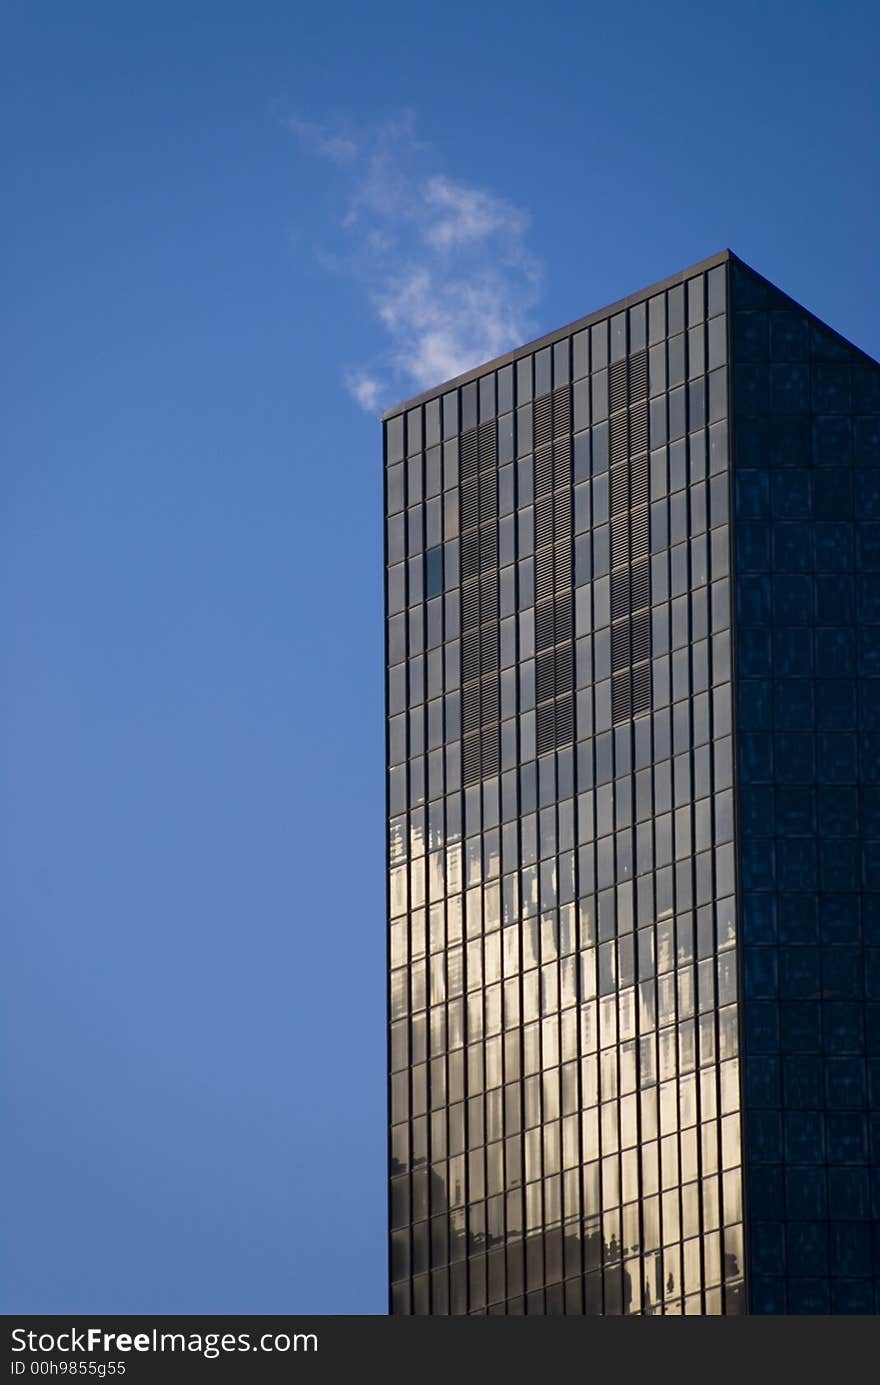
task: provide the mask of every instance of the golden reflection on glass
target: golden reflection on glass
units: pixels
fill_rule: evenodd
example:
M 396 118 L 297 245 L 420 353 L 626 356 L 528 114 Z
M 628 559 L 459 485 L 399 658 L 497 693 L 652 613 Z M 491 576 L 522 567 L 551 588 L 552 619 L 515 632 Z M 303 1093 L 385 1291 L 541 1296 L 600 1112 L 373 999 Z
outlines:
M 401 966 L 407 961 L 408 951 L 408 933 L 405 921 L 397 923 L 393 923 L 390 928 L 390 964 L 392 968 Z
M 483 907 L 484 925 L 487 933 L 501 928 L 501 897 L 499 885 L 497 881 L 484 886 L 483 897 Z
M 634 1092 L 637 1084 L 637 1066 L 636 1061 L 637 1045 L 632 1042 L 621 1044 L 619 1050 L 619 1091 L 622 1096 Z
M 621 1156 L 621 1196 L 624 1203 L 633 1202 L 639 1195 L 639 1166 L 638 1151 L 634 1149 L 626 1149 Z
M 592 1000 L 596 997 L 596 986 L 597 982 L 596 971 L 596 949 L 591 949 L 580 954 L 580 967 L 581 997 L 582 1003 Z
M 618 1039 L 621 1044 L 636 1037 L 636 993 L 633 986 L 618 992 Z
M 442 951 L 446 944 L 446 931 L 445 902 L 432 903 L 429 913 L 429 949 L 432 954 Z
M 618 1127 L 618 1105 L 616 1100 L 602 1103 L 601 1112 L 601 1147 L 603 1154 L 614 1152 L 619 1148 Z
M 554 963 L 541 967 L 541 1013 L 546 1016 L 559 1010 L 558 973 L 558 966 Z
M 725 1226 L 742 1220 L 742 1183 L 741 1170 L 735 1169 L 723 1174 L 723 1219 Z
M 541 1029 L 543 1051 L 542 1056 L 542 1066 L 545 1070 L 549 1068 L 557 1068 L 560 1060 L 559 1047 L 559 1028 L 556 1016 L 544 1021 Z
M 482 934 L 483 921 L 482 910 L 483 894 L 481 886 L 475 886 L 467 891 L 465 897 L 465 916 L 466 934 L 469 939 L 477 938 Z
M 599 1158 L 599 1130 L 598 1113 L 595 1108 L 583 1111 L 582 1120 L 582 1131 L 583 1157 L 588 1163 Z
M 518 982 L 515 978 L 504 982 L 504 1026 L 507 1031 L 518 1027 L 521 1021 L 520 998 L 520 987 Z
M 534 1074 L 540 1071 L 540 1036 L 537 1023 L 526 1023 L 523 1030 L 523 1069 L 525 1074 Z
M 392 917 L 401 915 L 406 912 L 408 900 L 407 867 L 403 865 L 391 870 L 389 874 L 390 894 L 389 908 Z
M 643 1140 L 651 1140 L 656 1138 L 658 1133 L 658 1089 L 655 1087 L 648 1090 L 643 1090 L 640 1094 L 641 1134 Z
M 701 1129 L 701 1170 L 704 1177 L 718 1172 L 718 1130 L 717 1123 L 713 1120 L 702 1124 Z
M 446 854 L 446 884 L 448 895 L 459 895 L 463 888 L 462 849 L 461 842 L 447 847 Z
M 737 1007 L 733 1005 L 727 1007 L 719 1012 L 718 1019 L 719 1056 L 722 1060 L 737 1056 L 739 1049 L 738 1040 Z
M 432 958 L 430 966 L 430 1002 L 432 1006 L 445 1001 L 446 997 L 446 973 L 445 956 L 439 955 Z
M 696 1183 L 689 1183 L 686 1179 L 686 1170 L 682 1168 L 682 1233 L 683 1237 L 700 1234 L 700 1186 Z
M 726 1170 L 737 1166 L 741 1161 L 740 1136 L 740 1121 L 738 1113 L 722 1117 L 721 1130 L 722 1167 Z
M 601 1052 L 600 1059 L 600 1084 L 602 1100 L 606 1101 L 617 1096 L 618 1092 L 618 1078 L 617 1053 L 615 1049 L 606 1049 Z
M 739 1064 L 737 1060 L 732 1060 L 721 1064 L 720 1069 L 721 1103 L 721 1114 L 726 1114 L 737 1111 L 740 1105 L 739 1074 Z
M 636 1145 L 638 1138 L 638 1102 L 635 1095 L 621 1097 L 619 1105 L 620 1135 L 621 1148 L 626 1149 Z
M 618 1033 L 617 1020 L 617 998 L 615 994 L 600 997 L 600 1045 L 605 1048 L 616 1045 Z
M 535 865 L 521 870 L 521 888 L 520 893 L 522 914 L 523 918 L 530 918 L 538 914 L 538 881 L 537 870 Z
M 659 1192 L 659 1145 L 655 1139 L 641 1146 L 641 1157 L 642 1193 L 645 1198 L 649 1197 Z
M 677 1132 L 679 1126 L 678 1111 L 678 1090 L 677 1083 L 673 1080 L 665 1083 L 659 1089 L 660 1104 L 659 1108 L 660 1116 L 660 1133 L 664 1136 Z
M 669 1190 L 678 1186 L 680 1180 L 679 1175 L 679 1159 L 678 1136 L 674 1134 L 665 1137 L 660 1141 L 661 1163 L 661 1184 L 664 1190 Z
M 701 1182 L 701 1192 L 703 1224 L 706 1231 L 716 1231 L 720 1225 L 720 1198 L 719 1181 L 717 1176 L 704 1176 Z
M 578 1122 L 577 1116 L 573 1114 L 564 1118 L 561 1123 L 562 1135 L 562 1151 L 563 1167 L 567 1170 L 575 1170 L 580 1158 L 580 1152 Z
M 577 1001 L 577 962 L 574 955 L 564 956 L 559 968 L 560 1000 L 561 1007 L 565 1008 L 575 1005 Z
M 450 945 L 461 941 L 463 936 L 462 919 L 462 903 L 460 895 L 447 900 L 447 935 Z
M 534 1182 L 526 1184 L 526 1231 L 535 1231 L 542 1225 L 543 1217 L 543 1205 L 542 1186 L 540 1182 Z
M 700 1016 L 698 1036 L 699 1048 L 699 1063 L 702 1068 L 717 1062 L 716 1037 L 716 1024 L 714 1010 Z
M 501 985 L 488 986 L 485 992 L 485 1032 L 487 1036 L 495 1035 L 501 1032 L 502 1024 Z
M 657 1006 L 658 1024 L 662 1027 L 674 1023 L 676 1016 L 675 972 L 671 972 L 658 978 L 657 986 Z

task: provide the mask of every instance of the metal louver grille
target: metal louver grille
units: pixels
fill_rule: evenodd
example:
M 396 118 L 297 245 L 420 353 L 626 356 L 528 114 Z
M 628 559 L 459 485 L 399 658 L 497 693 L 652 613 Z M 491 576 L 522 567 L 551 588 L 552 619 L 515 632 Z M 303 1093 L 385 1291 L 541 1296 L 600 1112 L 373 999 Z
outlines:
M 500 643 L 499 614 L 497 428 L 494 419 L 464 432 L 459 440 L 459 480 L 461 576 L 462 775 L 465 786 L 500 771 Z
M 572 493 L 572 387 L 565 385 L 536 399 L 533 404 L 535 568 L 536 740 L 538 754 L 544 754 L 574 740 L 574 703 Z
M 625 360 L 613 363 L 608 370 L 609 410 L 611 557 L 610 597 L 611 609 L 612 719 L 615 725 L 650 711 L 652 699 L 649 539 L 648 372 L 646 351 L 639 351 Z

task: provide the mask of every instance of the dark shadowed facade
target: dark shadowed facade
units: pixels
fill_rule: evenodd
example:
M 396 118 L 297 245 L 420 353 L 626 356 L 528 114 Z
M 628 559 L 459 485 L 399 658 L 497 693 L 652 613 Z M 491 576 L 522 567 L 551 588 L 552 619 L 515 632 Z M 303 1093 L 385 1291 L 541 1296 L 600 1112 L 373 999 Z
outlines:
M 875 1313 L 880 1303 L 880 367 L 727 252 L 389 412 L 385 420 L 389 877 L 390 1242 L 391 1312 L 409 1314 Z

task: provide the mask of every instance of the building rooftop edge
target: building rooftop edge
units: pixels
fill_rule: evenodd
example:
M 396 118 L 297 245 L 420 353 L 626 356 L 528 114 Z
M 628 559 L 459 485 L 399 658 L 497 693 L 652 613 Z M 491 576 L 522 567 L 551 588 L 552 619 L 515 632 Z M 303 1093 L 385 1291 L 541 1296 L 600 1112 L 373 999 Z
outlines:
M 506 365 L 525 354 L 552 344 L 573 332 L 580 330 L 629 307 L 656 293 L 672 287 L 698 273 L 706 271 L 737 257 L 728 247 L 711 256 L 554 330 L 522 344 L 499 356 L 486 361 L 469 370 L 418 393 L 388 408 L 382 415 L 383 422 L 417 405 L 478 378 L 490 370 Z
M 591 313 L 483 363 L 470 370 L 423 391 L 391 407 L 382 414 L 383 423 L 409 409 L 478 378 L 487 372 L 513 362 L 525 354 L 552 344 L 562 338 L 626 309 L 651 296 L 685 281 L 695 274 L 707 271 L 723 263 L 736 262 L 807 314 L 867 361 L 876 366 L 880 363 L 866 351 L 823 320 L 729 249 L 725 249 L 676 273 L 596 310 Z

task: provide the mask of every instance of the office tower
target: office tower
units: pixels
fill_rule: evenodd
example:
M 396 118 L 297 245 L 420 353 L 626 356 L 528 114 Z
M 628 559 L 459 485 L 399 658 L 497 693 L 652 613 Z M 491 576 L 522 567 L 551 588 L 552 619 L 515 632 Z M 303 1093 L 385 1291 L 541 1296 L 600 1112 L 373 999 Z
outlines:
M 389 874 L 390 1311 L 405 1314 L 875 1313 L 880 1301 L 880 367 L 727 252 L 391 410 L 385 417 Z

